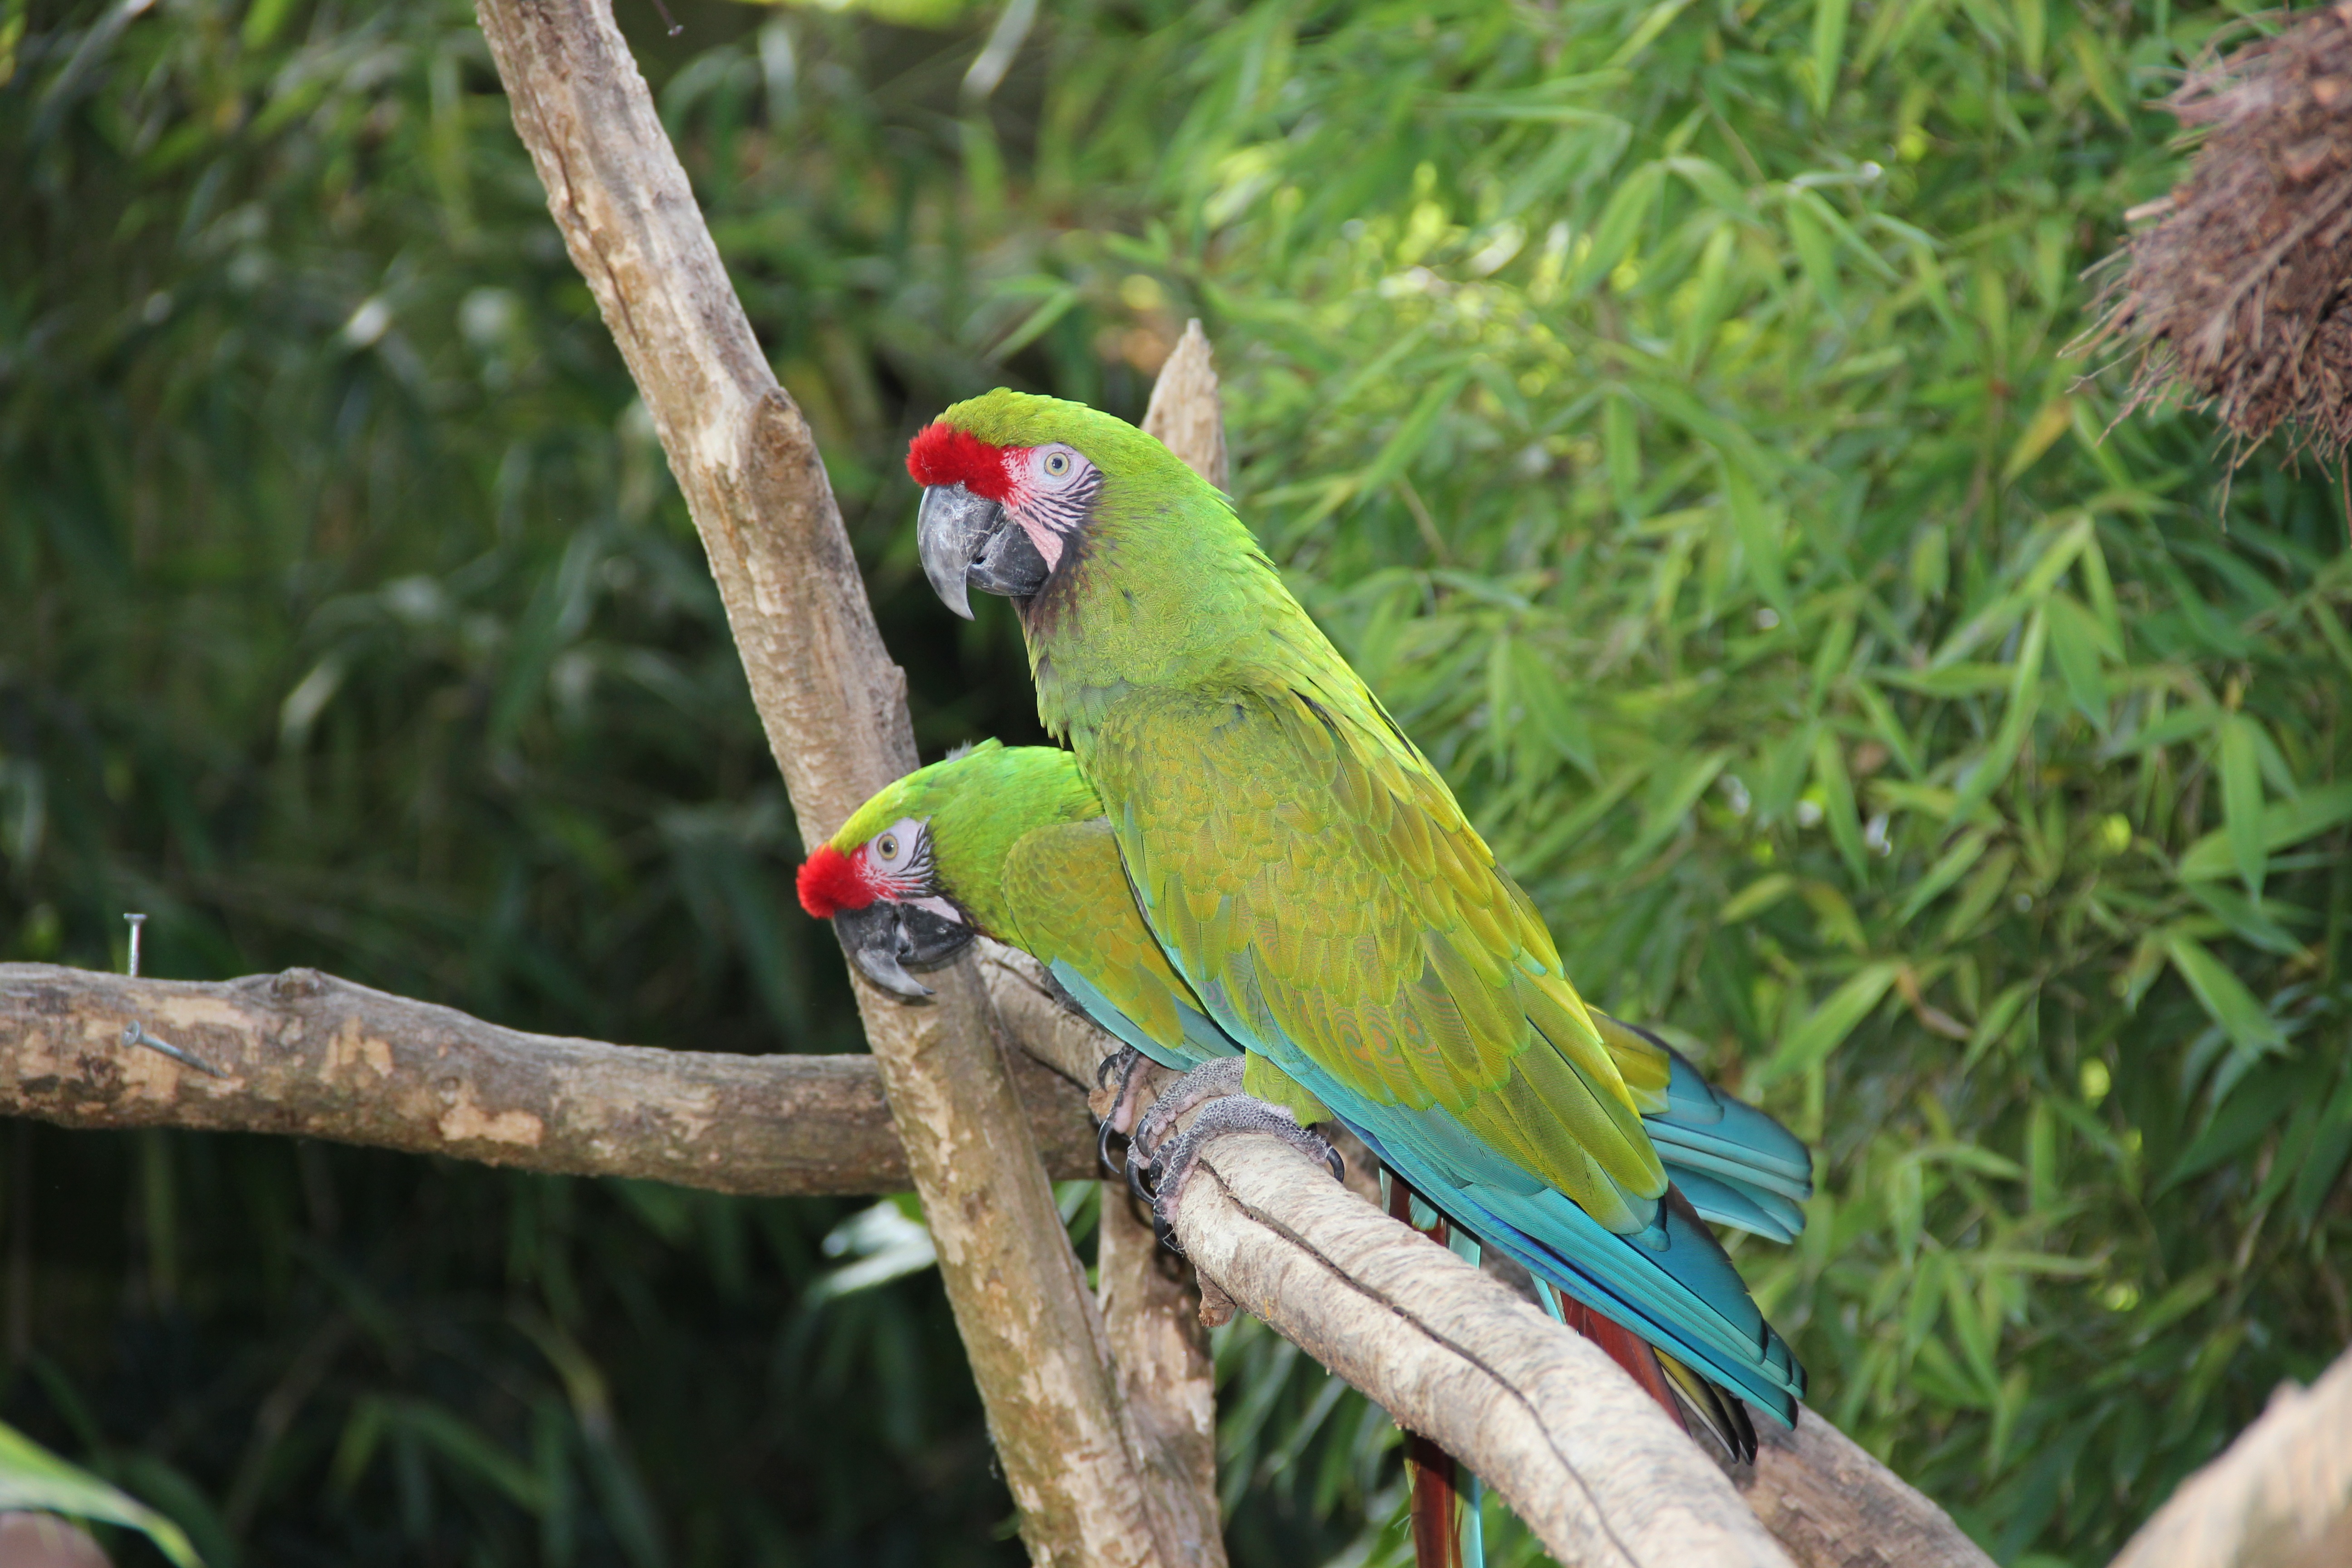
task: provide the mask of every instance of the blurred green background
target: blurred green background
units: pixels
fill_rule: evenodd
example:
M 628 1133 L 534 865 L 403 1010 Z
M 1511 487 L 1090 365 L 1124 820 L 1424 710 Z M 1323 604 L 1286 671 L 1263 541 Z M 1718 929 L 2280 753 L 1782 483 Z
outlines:
M 2260 455 L 2230 479 L 2208 421 L 2165 412 L 2110 429 L 2120 377 L 2060 353 L 2087 325 L 2085 269 L 2179 167 L 2171 121 L 2144 107 L 2237 11 L 2158 0 L 1428 0 L 762 5 L 619 4 L 762 342 L 816 428 L 929 754 L 982 733 L 1035 740 L 1014 625 L 992 599 L 971 627 L 940 615 L 914 567 L 904 439 L 948 400 L 1007 383 L 1136 414 L 1186 315 L 1218 342 L 1242 509 L 1549 916 L 1586 994 L 1669 1036 L 1821 1144 L 1822 1188 L 1799 1247 L 1737 1248 L 1830 1415 L 1954 1511 L 2006 1563 L 2095 1565 L 2287 1376 L 2308 1378 L 2347 1343 L 2352 773 L 2347 504 L 2330 475 Z M 521 1026 L 701 1050 L 858 1049 L 835 944 L 791 904 L 796 841 L 689 524 L 613 347 L 562 252 L 462 4 L 0 1 L 0 956 L 115 967 L 126 908 L 147 910 L 150 970 L 195 979 L 307 963 Z M 215 1564 L 948 1564 L 1020 1560 L 945 1304 L 906 1209 L 545 1179 L 265 1138 L 80 1134 L 0 1128 L 0 1415 L 181 1519 Z M 1402 1562 L 1394 1429 L 1281 1342 L 1245 1323 L 1219 1342 L 1225 1486 L 1236 1564 Z M 1533 1556 L 1498 1517 L 1496 1561 Z

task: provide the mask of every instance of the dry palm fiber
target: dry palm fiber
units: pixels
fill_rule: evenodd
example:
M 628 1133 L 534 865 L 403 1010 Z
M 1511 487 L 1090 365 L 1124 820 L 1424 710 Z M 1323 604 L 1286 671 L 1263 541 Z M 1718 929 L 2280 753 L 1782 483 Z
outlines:
M 2139 351 L 2126 409 L 2170 395 L 2213 409 L 2234 437 L 2240 458 L 2284 423 L 2293 443 L 2332 461 L 2352 444 L 2352 0 L 2342 0 L 2287 31 L 2200 65 L 2164 106 L 2204 141 L 2185 183 L 2128 216 L 2165 214 L 2161 221 L 2131 238 L 2103 296 L 2106 314 L 2095 335 Z

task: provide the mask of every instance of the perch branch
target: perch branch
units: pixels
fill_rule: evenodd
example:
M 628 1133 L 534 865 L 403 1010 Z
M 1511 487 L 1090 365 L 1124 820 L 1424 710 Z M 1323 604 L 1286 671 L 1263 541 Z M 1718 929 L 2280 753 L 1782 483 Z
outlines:
M 1760 1422 L 1758 1462 L 1733 1473 L 1733 1482 L 1769 1533 L 1801 1568 L 1992 1568 L 1991 1560 L 1935 1504 L 1810 1408 L 1793 1434 Z M 1328 1355 L 1328 1347 L 1360 1334 L 1360 1296 L 1343 1281 L 1324 1279 L 1342 1246 L 1324 1234 L 1327 1222 L 1343 1233 L 1370 1216 L 1385 1227 L 1362 1243 L 1370 1256 L 1407 1249 L 1388 1269 L 1398 1293 L 1388 1304 L 1408 1326 L 1444 1309 L 1442 1299 L 1423 1300 L 1418 1293 L 1422 1269 L 1455 1268 L 1460 1260 L 1379 1214 L 1372 1158 L 1353 1139 L 1339 1131 L 1346 1146 L 1349 1185 L 1359 1201 L 1296 1213 L 1285 1208 L 1272 1234 L 1228 1213 L 1207 1224 L 1235 1228 L 1234 1248 L 1256 1247 L 1259 1264 L 1278 1277 L 1328 1286 L 1319 1300 L 1244 1304 L 1393 1413 L 1403 1409 L 1389 1367 L 1376 1355 L 1360 1378 Z M 1093 1083 L 1097 1066 L 1117 1043 L 1053 1001 L 1035 963 L 1016 951 L 984 942 L 982 968 L 1000 1016 L 1019 1044 L 1074 1080 Z M 1598 1373 L 1631 1385 L 1603 1356 Z M 1106 1191 L 1106 1227 L 1122 1193 Z M 1205 1257 L 1186 1237 L 1187 1252 L 1197 1264 Z M 1240 1142 L 1213 1148 L 1211 1164 Z M 1528 1321 L 1521 1318 L 1507 1331 L 1517 1334 Z M 1416 1427 L 1444 1445 L 1437 1431 Z
M 812 434 L 761 353 L 607 0 L 478 0 L 478 16 L 559 229 L 631 372 L 703 542 L 762 724 L 785 780 L 804 844 L 821 843 L 863 800 L 917 763 L 902 676 L 883 647 Z M 1034 1562 L 1147 1565 L 1181 1562 L 1182 1503 L 1163 1500 L 1143 1433 L 1126 1416 L 1100 1319 L 1053 1204 L 1051 1189 L 987 1014 L 975 967 L 968 961 L 937 975 L 933 1005 L 908 1008 L 855 980 L 865 1026 L 936 1242 L 944 1282 Z
M 0 1112 L 80 1129 L 159 1126 L 305 1136 L 548 1173 L 645 1178 L 744 1195 L 868 1194 L 908 1189 L 908 1169 L 871 1057 L 751 1056 L 666 1050 L 523 1033 L 301 968 L 214 984 L 142 979 L 37 964 L 0 964 Z M 1016 1055 L 1015 1079 L 1049 1172 L 1059 1180 L 1093 1176 L 1096 1154 L 1080 1089 L 1043 1064 Z M 155 1051 L 122 1044 L 122 1028 L 135 1023 L 222 1070 L 218 1078 L 183 1068 Z
M 1769 1531 L 1803 1568 L 1993 1568 L 1992 1560 L 1938 1507 L 1814 1411 L 1805 1408 L 1793 1433 L 1759 1420 L 1758 1458 L 1752 1469 L 1734 1476 L 1735 1482 Z

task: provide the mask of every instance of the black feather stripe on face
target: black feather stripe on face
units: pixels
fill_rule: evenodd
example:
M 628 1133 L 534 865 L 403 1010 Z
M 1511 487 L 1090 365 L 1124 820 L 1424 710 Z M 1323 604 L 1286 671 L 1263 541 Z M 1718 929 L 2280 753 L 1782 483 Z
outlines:
M 1016 510 L 1023 519 L 1034 521 L 1066 542 L 1076 537 L 1089 519 L 1102 489 L 1103 478 L 1099 470 L 1089 468 L 1078 483 L 1058 493 L 1034 490 L 1023 498 Z

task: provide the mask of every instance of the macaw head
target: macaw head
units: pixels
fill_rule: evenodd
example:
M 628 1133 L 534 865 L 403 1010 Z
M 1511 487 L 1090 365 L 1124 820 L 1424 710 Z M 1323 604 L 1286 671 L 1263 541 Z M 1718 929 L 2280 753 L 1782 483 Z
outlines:
M 1008 748 L 991 739 L 904 777 L 874 795 L 799 868 L 797 889 L 802 906 L 814 918 L 832 920 L 846 954 L 868 980 L 909 1001 L 932 994 L 914 975 L 954 959 L 978 935 L 1002 935 L 1004 859 L 1019 838 L 1037 826 L 1100 816 L 1101 808 L 1067 752 L 1042 747 Z
M 919 553 L 930 585 L 950 609 L 969 620 L 971 587 L 1025 602 L 1038 595 L 1079 556 L 1108 496 L 1121 489 L 1139 494 L 1155 483 L 1191 481 L 1191 472 L 1156 440 L 1113 416 L 1075 403 L 1001 390 L 953 405 L 912 439 L 908 470 L 924 489 L 919 517 Z
M 933 826 L 939 805 L 922 771 L 898 781 L 869 800 L 829 843 L 820 846 L 798 871 L 799 901 L 810 915 L 832 921 L 846 954 L 868 979 L 900 997 L 915 999 L 933 994 L 908 971 L 935 968 L 955 957 L 978 932 L 969 913 L 947 889 Z

